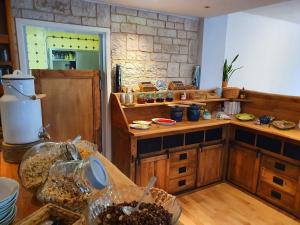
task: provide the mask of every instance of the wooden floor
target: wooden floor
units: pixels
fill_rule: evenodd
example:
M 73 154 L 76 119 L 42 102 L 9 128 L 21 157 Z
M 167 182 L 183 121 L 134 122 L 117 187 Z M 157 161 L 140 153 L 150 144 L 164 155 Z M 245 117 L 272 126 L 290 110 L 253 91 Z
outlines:
M 293 219 L 249 195 L 226 183 L 222 183 L 199 191 L 179 196 L 179 202 L 183 209 L 183 211 L 180 219 L 183 224 L 188 225 L 299 225 L 300 222 Z

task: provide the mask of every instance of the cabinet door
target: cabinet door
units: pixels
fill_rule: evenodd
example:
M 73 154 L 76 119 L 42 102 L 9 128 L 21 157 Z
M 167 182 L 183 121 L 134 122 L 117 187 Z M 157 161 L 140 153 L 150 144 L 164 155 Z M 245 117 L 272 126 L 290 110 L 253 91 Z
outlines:
M 63 141 L 74 138 L 78 135 L 81 135 L 82 139 L 98 144 L 101 150 L 101 131 L 100 114 L 101 110 L 100 103 L 99 71 L 85 70 L 33 70 L 33 73 L 36 78 L 35 82 L 36 86 L 36 92 L 46 94 L 46 98 L 41 101 L 42 107 L 43 125 L 51 124 L 48 131 L 50 133 L 52 140 L 59 141 Z
M 230 147 L 230 157 L 229 162 L 228 179 L 235 184 L 244 188 L 255 194 L 258 180 L 259 167 L 260 159 L 259 154 L 255 151 L 237 144 Z
M 201 186 L 209 184 L 218 181 L 222 179 L 223 155 L 223 146 L 224 145 L 220 144 L 218 145 L 214 145 L 201 148 L 200 148 L 198 156 L 198 169 L 197 182 L 197 186 Z
M 167 180 L 169 172 L 169 161 L 166 155 L 161 155 L 163 156 L 158 156 L 147 158 L 141 159 L 136 168 L 136 183 L 141 186 L 146 186 L 148 183 L 151 176 L 155 176 L 157 177 L 157 181 L 156 182 L 155 187 L 163 189 L 167 191 Z

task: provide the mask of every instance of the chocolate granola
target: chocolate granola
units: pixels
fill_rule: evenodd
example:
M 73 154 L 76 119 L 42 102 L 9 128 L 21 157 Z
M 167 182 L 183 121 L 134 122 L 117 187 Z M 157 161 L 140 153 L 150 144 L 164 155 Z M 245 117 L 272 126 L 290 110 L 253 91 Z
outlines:
M 129 216 L 123 213 L 122 208 L 124 206 L 130 206 L 135 207 L 138 203 L 135 201 L 128 203 L 126 202 L 110 206 L 107 207 L 103 212 L 99 214 L 97 224 L 100 225 L 171 225 L 172 218 L 172 214 L 171 214 L 161 206 L 159 206 L 153 203 L 142 203 L 140 206 L 139 211 L 134 212 Z

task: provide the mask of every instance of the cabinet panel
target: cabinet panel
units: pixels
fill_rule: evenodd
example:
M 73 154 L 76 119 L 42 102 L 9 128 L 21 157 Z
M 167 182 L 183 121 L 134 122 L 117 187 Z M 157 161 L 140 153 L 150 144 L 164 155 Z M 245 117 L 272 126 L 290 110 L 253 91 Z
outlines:
M 241 129 L 236 129 L 235 132 L 235 138 L 236 140 L 247 144 L 254 145 L 255 143 L 255 133 L 245 130 Z
M 170 179 L 178 178 L 180 177 L 184 177 L 189 175 L 196 174 L 196 162 L 187 162 L 189 163 L 183 162 L 185 163 L 177 164 L 176 165 L 171 167 L 169 173 Z
M 176 152 L 170 153 L 170 162 L 171 166 L 175 165 L 176 164 L 186 163 L 194 161 L 197 161 L 197 149 L 190 149 L 188 150 L 184 150 Z
M 175 135 L 164 136 L 163 139 L 163 147 L 164 149 L 178 147 L 183 146 L 184 142 L 184 134 L 177 134 Z
M 257 194 L 263 198 L 277 205 L 289 210 L 294 210 L 295 202 L 295 197 L 284 192 L 264 182 L 260 182 L 260 185 L 259 183 Z
M 162 146 L 162 138 L 160 137 L 155 137 L 157 138 L 152 138 L 140 140 L 137 141 L 137 148 L 138 154 L 144 154 L 154 152 L 160 151 Z
M 291 158 L 295 160 L 300 160 L 300 145 L 298 145 L 290 143 L 286 143 L 284 144 L 283 155 L 290 158 Z
M 153 157 L 142 159 L 141 159 L 139 164 L 137 165 L 136 172 L 136 183 L 141 186 L 146 186 L 148 183 L 151 176 L 155 176 L 157 177 L 157 181 L 156 182 L 155 187 L 163 189 L 167 191 L 167 180 L 169 168 L 169 163 L 167 157 L 168 156 L 162 155 L 164 156 Z
M 199 150 L 198 159 L 198 169 L 197 182 L 197 186 L 201 186 L 205 185 L 221 180 L 222 176 L 223 158 L 223 145 L 215 145 L 211 146 L 205 147 Z
M 262 159 L 262 167 L 267 168 L 276 172 L 277 173 L 291 178 L 297 180 L 299 175 L 299 167 L 293 165 L 289 163 L 276 159 L 275 158 L 264 155 Z
M 204 131 L 195 131 L 197 132 L 192 132 L 186 133 L 185 138 L 185 143 L 186 145 L 195 144 L 202 143 L 204 140 Z
M 222 139 L 222 128 L 220 128 L 222 127 L 218 128 L 206 130 L 205 136 L 205 140 L 206 142 L 220 140 Z
M 193 188 L 195 187 L 196 175 L 194 175 L 196 174 L 185 177 L 174 179 L 169 180 L 169 182 L 168 189 L 169 193 L 175 193 L 189 189 Z
M 261 181 L 265 181 L 264 182 L 276 187 L 276 188 L 286 192 L 292 195 L 295 195 L 296 193 L 297 186 L 297 182 L 284 177 L 277 174 L 272 171 L 265 168 L 262 168 L 261 171 L 261 178 L 260 176 Z
M 266 150 L 279 154 L 281 151 L 281 140 L 279 140 L 275 138 L 270 137 L 262 135 L 257 135 L 257 147 L 259 147 Z
M 241 146 L 237 144 L 232 145 L 230 148 L 229 169 L 228 172 L 228 179 L 235 184 L 244 188 L 251 192 L 255 193 L 256 191 L 258 176 L 260 159 L 256 151 Z

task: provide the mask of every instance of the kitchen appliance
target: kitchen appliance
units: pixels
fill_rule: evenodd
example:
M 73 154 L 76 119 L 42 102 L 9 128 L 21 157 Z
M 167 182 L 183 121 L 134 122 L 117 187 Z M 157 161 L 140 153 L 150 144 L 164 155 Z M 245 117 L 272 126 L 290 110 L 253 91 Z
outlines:
M 35 142 L 40 140 L 40 131 L 42 131 L 42 123 L 41 104 L 39 96 L 35 95 L 34 81 L 34 77 L 30 75 L 23 75 L 21 71 L 17 70 L 12 74 L 6 75 L 1 78 L 4 89 L 4 94 L 0 100 L 1 114 L 1 118 L 3 133 L 4 142 L 8 144 L 23 144 Z

